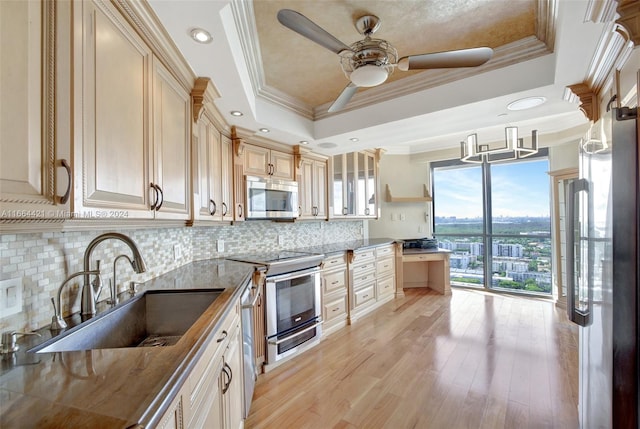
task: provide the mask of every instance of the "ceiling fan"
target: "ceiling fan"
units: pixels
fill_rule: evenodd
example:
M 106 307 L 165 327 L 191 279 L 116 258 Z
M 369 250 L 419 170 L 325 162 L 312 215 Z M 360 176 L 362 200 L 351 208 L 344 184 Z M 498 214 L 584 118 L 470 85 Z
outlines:
M 327 112 L 335 112 L 341 110 L 350 100 L 360 87 L 372 87 L 384 83 L 395 67 L 403 71 L 411 70 L 465 67 L 472 67 L 482 65 L 492 57 L 493 51 L 490 47 L 483 47 L 407 56 L 398 59 L 397 51 L 388 41 L 371 37 L 379 28 L 381 23 L 379 17 L 372 15 L 366 15 L 357 19 L 355 23 L 356 28 L 365 38 L 348 46 L 300 13 L 289 9 L 281 9 L 276 16 L 281 24 L 314 42 L 339 55 L 342 68 L 350 82 L 330 107 Z

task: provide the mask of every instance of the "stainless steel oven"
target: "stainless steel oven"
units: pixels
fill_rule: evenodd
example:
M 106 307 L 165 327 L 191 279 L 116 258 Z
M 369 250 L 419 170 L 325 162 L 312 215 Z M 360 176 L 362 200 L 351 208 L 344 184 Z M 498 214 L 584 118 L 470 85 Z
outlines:
M 287 273 L 275 276 L 267 276 L 266 280 L 267 350 L 267 363 L 274 363 L 318 343 L 321 336 L 321 324 L 320 271 L 318 267 Z

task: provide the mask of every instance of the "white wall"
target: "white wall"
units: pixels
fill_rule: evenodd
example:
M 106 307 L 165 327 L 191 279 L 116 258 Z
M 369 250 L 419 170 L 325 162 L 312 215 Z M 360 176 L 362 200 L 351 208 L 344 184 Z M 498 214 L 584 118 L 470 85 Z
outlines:
M 373 238 L 383 237 L 400 238 L 411 238 L 431 236 L 431 203 L 422 202 L 412 203 L 391 203 L 387 201 L 386 188 L 387 184 L 391 187 L 392 195 L 400 197 L 417 197 L 422 196 L 425 183 L 430 190 L 429 177 L 429 166 L 426 162 L 414 159 L 409 155 L 386 155 L 381 156 L 379 173 L 380 181 L 380 219 L 369 221 L 368 226 L 369 236 Z

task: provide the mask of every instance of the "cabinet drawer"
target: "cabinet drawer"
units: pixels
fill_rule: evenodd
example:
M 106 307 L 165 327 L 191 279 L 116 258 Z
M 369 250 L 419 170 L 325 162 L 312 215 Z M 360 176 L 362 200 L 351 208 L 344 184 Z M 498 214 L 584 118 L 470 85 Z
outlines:
M 353 252 L 353 258 L 351 262 L 354 264 L 357 264 L 369 262 L 375 258 L 375 248 L 370 248 L 372 249 L 368 249 L 358 250 Z
M 394 257 L 384 257 L 386 258 L 379 259 L 376 266 L 377 270 L 377 276 L 379 277 L 387 275 L 393 274 L 395 269 Z
M 390 276 L 377 281 L 377 292 L 379 297 L 385 295 L 392 293 L 393 293 L 394 290 L 395 276 Z
M 445 260 L 449 254 L 440 252 L 438 253 L 423 253 L 408 255 L 403 255 L 403 262 L 411 262 L 430 261 L 434 261 Z
M 388 246 L 384 246 L 376 248 L 376 255 L 378 258 L 394 254 L 394 246 L 392 245 L 386 245 Z
M 354 265 L 352 269 L 353 269 L 353 274 L 354 278 L 356 278 L 366 273 L 371 272 L 373 271 L 375 274 L 376 262 L 374 258 L 363 263 Z
M 323 281 L 323 292 L 325 295 L 336 291 L 341 289 L 346 290 L 347 283 L 346 274 L 347 273 L 346 269 L 340 270 L 328 273 L 322 275 Z
M 353 290 L 364 288 L 368 283 L 375 282 L 376 276 L 375 271 L 369 271 L 356 276 L 354 272 L 353 281 Z
M 326 270 L 330 270 L 337 267 L 344 265 L 346 265 L 347 260 L 346 255 L 346 253 L 343 253 L 329 257 L 324 260 L 324 265 L 323 269 Z
M 210 338 L 209 343 L 201 357 L 200 356 L 189 378 L 190 388 L 189 392 L 190 396 L 190 400 L 189 404 L 192 409 L 196 400 L 207 388 L 207 383 L 209 382 L 211 367 L 222 355 L 229 341 L 234 325 L 238 323 L 239 319 L 238 310 L 237 304 L 232 307 L 218 330 Z
M 360 290 L 354 292 L 354 309 L 376 299 L 375 292 L 375 282 L 374 284 L 370 284 L 366 287 Z
M 331 322 L 336 319 L 343 318 L 346 316 L 347 310 L 347 295 L 345 294 L 328 302 L 324 303 L 323 308 L 323 318 L 325 323 Z

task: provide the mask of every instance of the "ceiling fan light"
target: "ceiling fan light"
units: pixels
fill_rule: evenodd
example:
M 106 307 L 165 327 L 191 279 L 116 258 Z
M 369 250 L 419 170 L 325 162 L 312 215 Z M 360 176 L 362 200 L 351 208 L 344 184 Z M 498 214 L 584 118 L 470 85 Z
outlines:
M 350 75 L 350 79 L 353 84 L 359 87 L 371 87 L 379 85 L 386 81 L 388 77 L 388 71 L 384 67 L 368 64 L 355 69 Z

